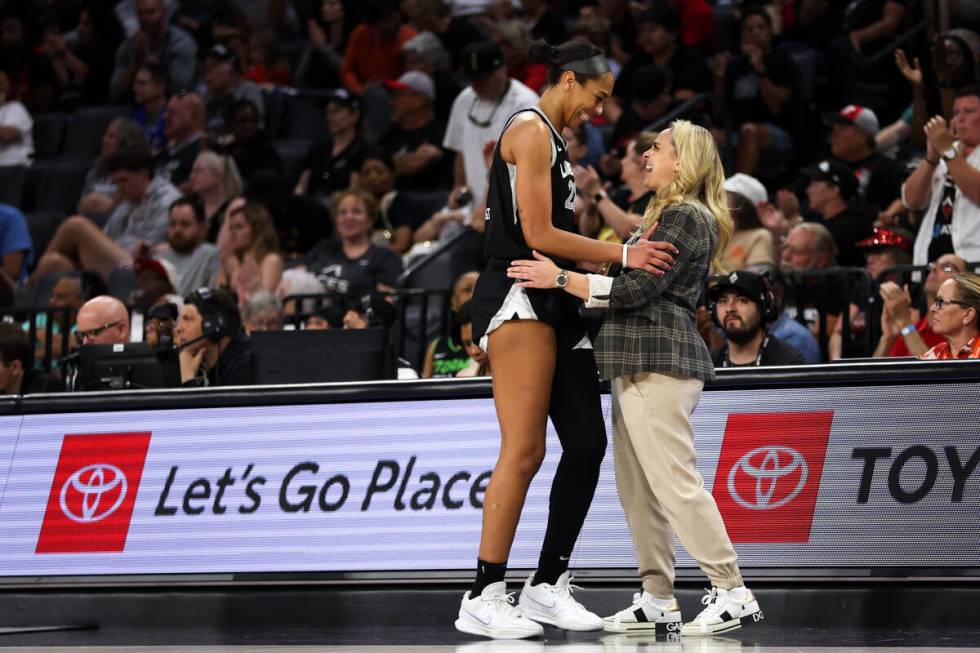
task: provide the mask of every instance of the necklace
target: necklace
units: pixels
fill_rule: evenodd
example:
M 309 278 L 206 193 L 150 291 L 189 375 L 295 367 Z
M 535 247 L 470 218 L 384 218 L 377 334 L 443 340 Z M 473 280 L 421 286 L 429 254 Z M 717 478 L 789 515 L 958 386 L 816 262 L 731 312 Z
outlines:
M 466 117 L 475 125 L 482 128 L 488 128 L 492 123 L 494 118 L 504 99 L 509 92 L 511 82 L 509 79 L 503 93 L 502 93 L 493 105 L 490 113 L 485 120 L 479 120 L 474 114 L 477 105 L 481 100 L 480 96 L 476 95 Z

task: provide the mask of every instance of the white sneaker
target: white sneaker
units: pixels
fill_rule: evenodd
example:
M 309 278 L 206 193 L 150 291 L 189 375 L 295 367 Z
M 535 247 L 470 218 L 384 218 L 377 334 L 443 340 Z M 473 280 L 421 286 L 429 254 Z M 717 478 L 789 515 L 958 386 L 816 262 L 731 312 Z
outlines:
M 541 625 L 525 617 L 514 605 L 513 593 L 507 594 L 504 580 L 486 586 L 479 597 L 471 598 L 469 590 L 464 594 L 455 626 L 461 632 L 498 639 L 519 639 L 543 635 L 543 629 Z
M 610 616 L 603 619 L 604 630 L 611 632 L 627 632 L 642 631 L 666 634 L 679 632 L 681 627 L 681 611 L 676 599 L 658 599 L 647 592 L 634 594 L 632 605 Z
M 531 619 L 567 630 L 576 631 L 588 631 L 601 630 L 603 625 L 602 619 L 597 615 L 589 611 L 571 596 L 573 589 L 578 589 L 571 585 L 569 572 L 565 571 L 558 579 L 554 585 L 546 583 L 532 585 L 533 574 L 526 581 L 519 599 L 519 606 L 524 615 Z
M 743 587 L 730 590 L 713 587 L 701 601 L 707 606 L 691 621 L 682 625 L 681 632 L 683 636 L 713 635 L 736 630 L 744 624 L 757 622 L 763 620 L 764 616 L 752 593 Z

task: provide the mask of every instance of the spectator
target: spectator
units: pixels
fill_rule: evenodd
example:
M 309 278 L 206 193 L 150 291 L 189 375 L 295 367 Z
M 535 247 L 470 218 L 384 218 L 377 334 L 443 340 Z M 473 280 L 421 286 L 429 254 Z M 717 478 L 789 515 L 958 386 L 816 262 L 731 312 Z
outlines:
M 388 80 L 385 85 L 392 91 L 391 106 L 392 124 L 383 139 L 382 146 L 392 159 L 395 169 L 395 188 L 400 191 L 430 191 L 444 188 L 448 190 L 452 174 L 452 161 L 448 153 L 439 145 L 445 128 L 435 121 L 433 106 L 435 99 L 434 81 L 426 74 L 415 70 L 403 74 L 398 80 Z
M 107 292 L 106 284 L 98 275 L 91 272 L 83 271 L 64 274 L 55 284 L 47 303 L 50 308 L 68 310 L 37 314 L 35 325 L 35 363 L 40 366 L 47 350 L 51 350 L 51 360 L 56 361 L 64 355 L 61 334 L 67 330 L 72 335 L 68 343 L 69 348 L 78 343 L 75 333 L 77 312 L 80 307 L 89 300 Z M 52 321 L 51 338 L 47 334 L 47 321 L 49 316 Z M 30 332 L 30 321 L 24 321 L 21 325 L 25 332 Z
M 318 277 L 329 290 L 350 296 L 360 296 L 366 293 L 393 289 L 402 270 L 401 259 L 389 249 L 374 245 L 371 241 L 371 233 L 378 214 L 377 204 L 373 198 L 363 191 L 352 189 L 336 194 L 331 202 L 330 212 L 339 240 L 325 240 L 317 243 L 309 253 L 300 259 L 299 263 Z
M 523 9 L 522 13 L 523 19 L 529 29 L 532 36 L 535 40 L 541 39 L 551 44 L 558 44 L 563 42 L 567 39 L 564 19 L 550 5 L 546 0 L 519 0 Z
M 59 226 L 34 272 L 33 283 L 45 274 L 57 271 L 69 271 L 79 268 L 97 271 L 105 278 L 113 270 L 148 252 L 166 240 L 169 207 L 179 196 L 179 191 L 163 179 L 153 176 L 153 162 L 145 148 L 117 152 L 108 162 L 107 169 L 117 187 L 121 198 L 102 230 L 86 217 L 79 215 L 73 216 Z
M 113 70 L 115 53 L 124 35 L 109 4 L 96 0 L 87 0 L 80 11 L 76 28 L 63 36 L 54 32 L 46 34 L 44 48 L 49 58 L 55 83 L 60 90 L 60 104 L 67 105 L 79 101 L 83 104 L 105 104 L 109 99 L 109 88 Z
M 169 350 L 173 345 L 174 330 L 179 311 L 177 304 L 170 302 L 157 304 L 149 308 L 146 313 L 146 318 L 144 339 L 148 347 L 152 350 Z
M 162 304 L 171 303 L 179 299 L 175 294 L 180 284 L 179 276 L 174 265 L 169 260 L 144 257 L 135 259 L 133 267 L 134 277 L 134 288 L 129 300 L 130 304 L 144 313 L 151 307 Z
M 329 135 L 326 140 L 312 145 L 307 153 L 303 171 L 295 189 L 295 193 L 313 196 L 326 206 L 332 194 L 356 184 L 356 175 L 362 164 L 368 147 L 358 130 L 361 116 L 359 98 L 345 89 L 336 89 L 328 96 L 325 114 L 327 128 Z
M 255 293 L 246 304 L 243 313 L 244 325 L 247 333 L 251 334 L 257 331 L 277 331 L 283 329 L 283 306 L 281 300 L 274 294 L 264 290 Z
M 881 337 L 874 353 L 875 357 L 891 357 L 922 356 L 930 348 L 942 342 L 943 338 L 932 330 L 930 317 L 928 309 L 920 318 L 918 311 L 912 308 L 912 302 L 908 287 L 901 288 L 894 282 L 886 281 L 881 286 L 879 292 L 883 302 L 881 318 Z M 945 254 L 936 261 L 929 264 L 930 271 L 923 285 L 926 308 L 933 306 L 940 286 L 955 274 L 964 273 L 968 264 L 960 257 L 953 254 Z
M 715 367 L 733 367 L 791 365 L 807 364 L 799 352 L 770 333 L 768 325 L 778 317 L 774 293 L 770 283 L 764 276 L 743 270 L 734 272 L 711 287 L 708 292 L 712 316 L 721 327 L 726 339 L 725 344 L 711 353 Z
M 627 99 L 632 97 L 633 88 L 626 88 L 625 84 L 632 86 L 633 73 L 641 67 L 653 64 L 665 68 L 668 76 L 667 87 L 672 89 L 672 99 L 683 101 L 704 92 L 710 91 L 712 86 L 711 74 L 703 55 L 697 51 L 681 43 L 681 30 L 680 17 L 674 9 L 668 7 L 655 11 L 647 11 L 638 18 L 636 43 L 638 50 L 625 65 L 613 94 L 617 97 Z
M 778 317 L 770 327 L 770 333 L 798 351 L 809 364 L 817 364 L 821 362 L 821 354 L 819 345 L 812 331 L 791 316 L 785 309 L 785 300 L 787 293 L 787 285 L 785 276 L 779 267 L 765 269 L 761 266 L 757 266 L 756 270 L 760 273 L 768 274 L 773 288 Z
M 239 19 L 229 0 L 180 0 L 176 9 L 172 15 L 172 22 L 191 34 L 199 49 L 208 49 L 213 45 L 216 25 L 220 33 L 221 26 L 235 24 Z
M 33 121 L 25 106 L 12 94 L 11 81 L 6 72 L 0 71 L 0 166 L 30 166 L 34 151 L 33 140 Z
M 346 10 L 342 0 L 321 0 L 318 15 L 307 20 L 307 31 L 308 41 L 297 68 L 296 78 L 301 86 L 320 88 L 335 88 L 341 85 L 340 72 L 349 35 L 354 27 L 350 12 Z
M 313 273 L 301 268 L 292 268 L 284 271 L 279 285 L 276 290 L 276 297 L 283 303 L 283 317 L 299 317 L 301 322 L 302 317 L 308 315 L 314 311 L 317 303 L 324 303 L 320 300 L 309 296 L 301 302 L 293 297 L 303 295 L 308 296 L 325 295 L 327 291 L 323 283 L 317 279 Z
M 191 170 L 189 181 L 189 191 L 202 200 L 207 224 L 207 240 L 212 243 L 217 241 L 225 213 L 231 201 L 242 193 L 243 185 L 236 162 L 231 156 L 220 154 L 210 150 L 204 150 L 198 155 Z M 201 283 L 193 288 L 201 287 Z
M 116 3 L 113 12 L 118 23 L 124 31 L 126 38 L 131 37 L 140 30 L 139 12 L 136 0 L 122 0 Z M 180 0 L 163 0 L 164 19 L 168 21 L 174 13 Z
M 740 193 L 727 191 L 728 199 L 731 215 L 734 222 L 734 232 L 723 254 L 721 266 L 723 270 L 742 270 L 754 265 L 775 265 L 773 238 L 771 232 L 762 224 L 754 202 Z
M 223 45 L 214 45 L 205 56 L 204 67 L 206 117 L 205 128 L 214 137 L 224 136 L 231 126 L 228 122 L 231 106 L 238 100 L 249 100 L 258 114 L 258 126 L 263 125 L 264 103 L 261 90 L 254 82 L 243 79 L 241 62 L 233 50 Z
M 242 385 L 250 384 L 250 349 L 247 336 L 244 331 L 235 295 L 227 290 L 202 288 L 189 294 L 186 298 L 175 329 L 175 341 L 180 349 L 179 358 L 182 384 L 188 387 Z
M 454 378 L 458 372 L 469 366 L 471 360 L 468 352 L 462 344 L 458 312 L 460 308 L 472 298 L 473 290 L 480 273 L 476 271 L 470 271 L 459 276 L 454 283 L 449 303 L 450 313 L 450 332 L 431 341 L 426 353 L 423 365 L 422 378 Z
M 87 174 L 78 205 L 78 212 L 96 221 L 103 222 L 120 201 L 120 197 L 108 171 L 107 164 L 116 153 L 133 148 L 147 148 L 146 138 L 141 126 L 130 118 L 115 118 L 110 122 L 101 140 L 101 151 L 93 167 Z
M 362 296 L 349 298 L 342 320 L 343 328 L 348 329 L 383 328 L 389 341 L 393 332 L 397 334 L 398 312 L 394 305 L 383 296 L 377 293 L 370 293 Z M 420 378 L 417 372 L 405 358 L 398 357 L 396 362 L 397 366 L 396 375 L 397 380 L 412 380 Z
M 129 341 L 130 330 L 129 315 L 125 306 L 120 300 L 108 295 L 100 295 L 89 300 L 79 308 L 76 318 L 75 335 L 81 345 L 123 344 Z
M 279 250 L 279 244 L 274 225 L 268 211 L 258 203 L 246 202 L 240 209 L 232 210 L 228 216 L 229 243 L 227 249 L 222 250 L 221 264 L 216 280 L 216 286 L 231 288 L 237 295 L 243 307 L 255 293 L 263 290 L 271 292 L 275 291 L 280 282 L 283 270 L 283 259 Z
M 403 71 L 402 58 L 402 48 L 404 43 L 417 34 L 412 27 L 402 23 L 400 11 L 395 0 L 367 0 L 363 7 L 364 22 L 355 27 L 346 48 L 341 69 L 341 79 L 344 85 L 354 93 L 363 94 L 368 85 L 379 84 L 385 80 L 398 78 Z
M 888 46 L 905 20 L 909 4 L 908 0 L 876 0 L 872 2 L 860 2 L 848 6 L 843 15 L 845 33 L 834 40 L 828 50 L 829 64 L 835 72 L 831 79 L 838 98 L 838 104 L 851 104 L 854 100 L 859 70 L 865 70 L 868 76 L 883 76 L 879 66 L 869 65 L 866 59 Z
M 624 75 L 628 75 L 628 99 L 625 107 L 616 121 L 612 136 L 612 142 L 614 147 L 625 151 L 627 143 L 655 122 L 667 114 L 672 101 L 669 82 L 666 71 L 658 64 L 648 64 L 628 71 L 624 70 Z
M 249 99 L 236 100 L 228 109 L 227 124 L 230 129 L 230 135 L 225 145 L 225 151 L 234 158 L 242 179 L 249 183 L 257 172 L 271 170 L 278 174 L 282 169 L 282 160 L 277 150 L 269 141 L 260 127 L 261 119 L 255 104 Z
M 732 122 L 738 128 L 736 171 L 752 175 L 762 159 L 780 164 L 790 163 L 794 154 L 793 140 L 790 134 L 792 128 L 796 70 L 790 56 L 772 47 L 773 34 L 771 18 L 764 8 L 745 8 L 740 21 L 741 55 L 731 60 L 724 54 L 719 55 L 716 62 L 715 94 L 732 113 Z
M 837 247 L 838 259 L 843 266 L 860 267 L 863 263 L 863 258 L 855 243 L 871 235 L 871 225 L 866 212 L 856 208 L 859 204 L 857 193 L 857 181 L 853 173 L 844 165 L 832 160 L 823 160 L 814 166 L 802 169 L 802 173 L 809 181 L 806 192 L 810 207 L 820 218 L 822 223 L 830 230 Z
M 980 86 L 974 85 L 959 91 L 955 99 L 951 130 L 941 116 L 935 116 L 926 123 L 927 147 L 926 154 L 901 188 L 904 205 L 914 210 L 925 209 L 914 246 L 914 261 L 917 266 L 948 253 L 954 253 L 969 261 L 980 260 L 980 147 Z
M 0 71 L 7 75 L 7 95 L 12 98 L 21 98 L 26 96 L 29 85 L 31 61 L 32 57 L 31 44 L 26 34 L 25 19 L 18 10 L 12 7 L 3 7 L 3 13 L 0 17 Z
M 146 63 L 139 67 L 133 82 L 133 99 L 135 107 L 130 116 L 134 120 L 141 126 L 151 150 L 154 155 L 164 150 L 166 146 L 166 126 L 167 82 L 163 68 L 156 64 Z
M 52 377 L 35 369 L 33 363 L 33 354 L 27 334 L 14 323 L 0 323 L 0 394 L 11 395 L 22 395 L 46 392 L 58 392 L 63 390 Z
M 980 279 L 980 275 L 965 272 L 955 274 L 941 285 L 934 301 L 930 307 L 931 324 L 934 332 L 945 339 L 920 357 L 924 360 L 971 359 L 980 358 Z
M 547 84 L 547 67 L 543 64 L 538 63 L 532 64 L 527 62 L 527 52 L 533 39 L 527 24 L 520 20 L 513 20 L 493 25 L 491 29 L 491 39 L 501 50 L 510 77 L 519 81 L 536 93 L 540 93 Z
M 165 135 L 168 141 L 165 150 L 158 154 L 155 160 L 158 175 L 167 180 L 175 186 L 182 187 L 187 183 L 194 162 L 201 148 L 201 140 L 204 135 L 205 115 L 205 107 L 203 99 L 196 93 L 178 93 L 168 101 L 165 117 Z
M 111 97 L 119 100 L 132 86 L 133 80 L 140 66 L 148 62 L 162 66 L 174 90 L 185 90 L 191 87 L 196 74 L 197 47 L 192 37 L 180 28 L 169 24 L 163 0 L 136 0 L 139 30 L 120 45 L 116 52 L 114 69 L 111 82 Z
M 271 89 L 277 85 L 286 86 L 294 86 L 294 80 L 288 63 L 282 56 L 278 34 L 268 30 L 262 30 L 252 35 L 249 44 L 249 59 L 251 66 L 243 75 L 244 80 L 253 82 L 263 88 Z
M 424 31 L 405 42 L 403 49 L 406 72 L 417 71 L 425 73 L 433 80 L 435 87 L 435 97 L 434 110 L 437 122 L 444 124 L 448 121 L 453 101 L 462 89 L 451 66 L 451 57 L 437 37 L 431 32 Z
M 0 278 L 12 288 L 25 282 L 27 278 L 27 271 L 33 260 L 33 248 L 30 235 L 25 217 L 18 208 L 0 203 Z
M 462 72 L 471 82 L 454 100 L 442 147 L 455 152 L 452 197 L 457 196 L 460 189 L 467 187 L 473 196 L 473 215 L 482 226 L 483 219 L 482 208 L 486 200 L 488 169 L 484 152 L 493 148 L 509 117 L 518 110 L 536 105 L 539 98 L 533 91 L 520 82 L 509 77 L 501 50 L 489 40 L 470 45 L 464 50 Z
M 179 280 L 176 291 L 182 298 L 199 287 L 209 287 L 213 284 L 220 266 L 220 255 L 217 247 L 205 241 L 208 230 L 204 205 L 198 198 L 185 196 L 174 201 L 169 208 L 169 221 L 167 235 L 167 245 L 158 252 L 159 258 L 170 262 L 175 267 Z
M 473 339 L 472 328 L 472 319 L 469 301 L 460 307 L 457 315 L 460 331 L 461 343 L 470 358 L 470 365 L 456 373 L 457 378 L 484 376 L 491 376 L 491 372 L 489 356 L 484 351 Z
M 808 275 L 795 280 L 791 292 L 786 295 L 786 311 L 792 319 L 796 319 L 807 325 L 816 337 L 826 343 L 827 334 L 833 332 L 845 301 L 842 285 L 837 277 Z M 782 269 L 787 274 L 827 271 L 837 267 L 836 259 L 837 249 L 833 236 L 827 227 L 820 223 L 804 222 L 793 228 L 788 234 L 782 250 Z
M 885 157 L 877 153 L 875 138 L 879 131 L 878 118 L 871 109 L 855 105 L 847 105 L 834 118 L 830 140 L 833 157 L 853 170 L 858 183 L 858 193 L 878 213 L 894 209 L 893 204 L 900 205 L 900 188 L 906 176 L 905 166 L 896 160 Z
M 451 67 L 455 70 L 459 68 L 463 60 L 463 51 L 469 45 L 483 40 L 485 36 L 460 9 L 458 2 L 450 2 L 446 0 L 416 0 L 412 4 L 414 11 L 409 11 L 409 18 L 417 30 L 433 32 L 451 56 Z

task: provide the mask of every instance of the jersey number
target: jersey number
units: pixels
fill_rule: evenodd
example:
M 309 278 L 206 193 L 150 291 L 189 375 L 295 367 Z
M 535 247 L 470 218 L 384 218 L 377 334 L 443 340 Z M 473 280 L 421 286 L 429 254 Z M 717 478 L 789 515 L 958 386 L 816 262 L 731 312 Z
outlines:
M 569 210 L 574 212 L 575 208 L 576 190 L 575 183 L 573 179 L 568 180 L 569 195 L 564 203 L 564 207 Z

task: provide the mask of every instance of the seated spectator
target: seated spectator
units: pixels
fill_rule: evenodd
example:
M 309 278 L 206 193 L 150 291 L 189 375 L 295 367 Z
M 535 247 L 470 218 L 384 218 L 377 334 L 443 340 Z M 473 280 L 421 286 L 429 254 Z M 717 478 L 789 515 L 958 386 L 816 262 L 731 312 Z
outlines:
M 233 50 L 223 45 L 215 45 L 207 53 L 204 63 L 204 76 L 206 91 L 204 97 L 206 111 L 205 128 L 214 137 L 221 137 L 231 128 L 227 122 L 231 105 L 238 100 L 247 100 L 252 103 L 257 113 L 259 128 L 263 124 L 264 104 L 261 89 L 253 82 L 243 79 L 241 63 Z
M 201 140 L 204 135 L 205 111 L 203 99 L 196 93 L 177 94 L 169 100 L 166 111 L 165 133 L 167 140 L 166 148 L 156 156 L 157 174 L 175 186 L 183 188 L 190 175 L 193 164 L 201 148 Z
M 277 331 L 283 329 L 283 308 L 282 301 L 273 293 L 264 290 L 255 293 L 249 300 L 245 306 L 242 315 L 246 332 L 251 334 L 257 331 Z
M 158 64 L 146 63 L 139 67 L 133 82 L 133 103 L 135 107 L 129 116 L 141 126 L 151 150 L 154 155 L 163 151 L 167 145 L 166 128 L 167 82 L 164 70 Z
M 473 339 L 471 310 L 468 302 L 461 306 L 457 313 L 457 319 L 460 330 L 461 344 L 470 357 L 471 363 L 456 374 L 457 378 L 484 376 L 491 376 L 491 372 L 489 356 Z
M 331 216 L 339 240 L 322 240 L 307 254 L 299 260 L 299 264 L 316 275 L 330 291 L 357 297 L 367 293 L 393 289 L 402 270 L 402 263 L 400 257 L 387 248 L 376 246 L 371 241 L 371 233 L 378 216 L 377 204 L 371 196 L 363 191 L 352 189 L 336 194 L 331 203 Z
M 250 350 L 248 338 L 243 328 L 236 296 L 228 290 L 203 288 L 189 294 L 186 298 L 175 328 L 175 342 L 180 351 L 179 358 L 182 384 L 186 387 L 245 385 L 250 384 Z
M 368 85 L 377 85 L 388 79 L 396 79 L 403 73 L 402 54 L 402 45 L 417 33 L 410 25 L 403 24 L 398 4 L 393 0 L 368 0 L 362 4 L 363 22 L 355 27 L 347 44 L 341 69 L 341 80 L 344 86 L 353 92 L 362 95 Z
M 460 2 L 444 0 L 416 0 L 411 3 L 403 3 L 402 8 L 407 12 L 409 20 L 419 32 L 427 31 L 435 34 L 451 58 L 451 67 L 454 71 L 459 68 L 464 58 L 463 52 L 467 45 L 486 39 L 486 35 L 473 23 L 480 18 L 472 15 L 474 11 L 465 11 Z M 474 13 L 483 13 L 480 9 Z
M 81 271 L 67 274 L 59 279 L 52 289 L 48 307 L 52 309 L 66 309 L 37 314 L 34 326 L 35 332 L 35 360 L 39 365 L 49 349 L 51 353 L 51 358 L 56 361 L 68 352 L 62 348 L 63 340 L 61 336 L 67 330 L 71 335 L 67 342 L 68 350 L 80 344 L 75 334 L 77 311 L 84 303 L 97 296 L 107 293 L 106 285 L 100 276 L 91 272 Z M 30 332 L 30 320 L 25 320 L 21 325 L 24 331 Z M 51 338 L 47 336 L 47 320 L 52 319 Z
M 914 264 L 922 265 L 948 253 L 954 253 L 970 262 L 980 260 L 980 147 L 980 85 L 973 85 L 958 92 L 953 104 L 952 132 L 941 115 L 932 118 L 926 123 L 927 153 L 902 187 L 903 205 L 915 210 L 926 209 L 914 245 Z
M 316 243 L 325 238 L 331 237 L 333 232 L 328 210 L 318 202 L 305 196 L 298 196 L 287 192 L 279 174 L 271 168 L 264 168 L 253 174 L 249 179 L 244 197 L 249 201 L 259 203 L 268 210 L 272 218 L 283 256 L 291 259 L 304 254 Z
M 179 311 L 177 304 L 170 302 L 152 305 L 147 311 L 145 317 L 145 330 L 144 339 L 148 347 L 153 350 L 166 350 L 173 347 L 174 330 Z
M 761 224 L 758 212 L 753 201 L 740 193 L 727 191 L 731 216 L 734 223 L 734 231 L 722 257 L 722 270 L 742 270 L 754 265 L 775 265 L 773 240 L 771 232 Z
M 275 292 L 276 297 L 283 303 L 283 318 L 296 318 L 301 325 L 303 317 L 314 312 L 318 304 L 325 303 L 320 298 L 311 296 L 324 296 L 327 291 L 323 283 L 317 279 L 313 273 L 301 268 L 292 268 L 284 271 L 280 283 Z M 297 297 L 299 296 L 308 296 L 300 301 Z
M 980 358 L 980 296 L 980 275 L 966 272 L 955 274 L 941 285 L 934 301 L 930 307 L 931 325 L 934 332 L 946 340 L 933 347 L 920 357 L 923 360 L 973 359 Z
M 243 307 L 255 293 L 264 290 L 272 293 L 278 287 L 283 271 L 283 262 L 274 225 L 268 211 L 262 205 L 247 201 L 240 209 L 234 210 L 228 216 L 228 226 L 229 240 L 227 249 L 222 250 L 221 264 L 216 280 L 216 286 L 233 289 Z
M 391 117 L 392 123 L 383 138 L 381 146 L 392 159 L 395 169 L 395 187 L 400 191 L 430 191 L 444 188 L 448 191 L 452 177 L 452 160 L 448 152 L 440 144 L 444 131 L 444 126 L 436 122 L 433 109 L 435 98 L 435 89 L 433 81 L 427 74 L 416 71 L 405 72 L 398 80 L 387 80 L 386 85 L 391 92 Z
M 133 266 L 134 286 L 129 302 L 133 307 L 144 313 L 152 307 L 162 304 L 173 303 L 179 300 L 175 293 L 180 281 L 175 266 L 167 260 L 145 257 L 136 259 Z
M 211 150 L 206 150 L 199 153 L 193 165 L 189 179 L 189 191 L 202 201 L 207 227 L 207 241 L 216 242 L 222 225 L 225 212 L 232 200 L 242 194 L 243 184 L 235 160 L 229 155 L 220 154 Z
M 33 364 L 33 354 L 27 333 L 12 323 L 2 322 L 0 326 L 0 394 L 11 395 L 23 395 L 36 393 L 59 392 L 64 388 L 53 377 L 36 370 Z
M 141 29 L 137 0 L 120 0 L 113 8 L 113 12 L 116 19 L 127 38 L 131 37 Z M 165 17 L 166 21 L 172 16 L 177 7 L 181 0 L 162 0 Z
M 210 287 L 214 282 L 220 266 L 220 256 L 218 248 L 205 240 L 208 230 L 203 203 L 197 198 L 185 196 L 174 201 L 169 208 L 169 219 L 166 246 L 157 250 L 157 257 L 174 265 L 179 281 L 176 288 L 176 294 L 182 297 L 201 287 Z
M 383 328 L 389 339 L 398 320 L 398 312 L 395 306 L 382 295 L 377 293 L 371 293 L 360 296 L 349 296 L 342 319 L 343 329 Z M 401 380 L 419 379 L 418 373 L 405 358 L 398 357 L 396 362 L 397 366 L 396 379 Z
M 547 85 L 548 79 L 547 67 L 541 63 L 532 64 L 527 62 L 527 53 L 533 39 L 529 27 L 523 20 L 513 20 L 491 25 L 491 39 L 501 50 L 510 77 L 519 81 L 539 95 Z
M 314 197 L 326 206 L 329 202 L 329 196 L 354 184 L 368 146 L 359 132 L 361 111 L 359 98 L 345 89 L 338 89 L 331 92 L 327 100 L 325 115 L 328 136 L 326 140 L 312 145 L 307 153 L 303 171 L 294 190 L 295 194 L 306 194 Z
M 25 107 L 12 93 L 10 77 L 4 72 L 0 70 L 0 166 L 29 166 L 34 153 L 33 138 L 33 120 Z
M 113 99 L 119 100 L 131 89 L 134 78 L 140 66 L 146 63 L 156 63 L 164 69 L 173 89 L 185 90 L 191 87 L 196 75 L 197 47 L 192 37 L 180 28 L 169 24 L 163 0 L 135 0 L 139 29 L 119 46 L 116 53 L 110 93 Z
M 147 148 L 147 142 L 143 130 L 137 122 L 127 118 L 115 118 L 109 124 L 101 140 L 101 151 L 93 167 L 87 174 L 78 205 L 78 212 L 94 220 L 103 222 L 121 199 L 107 169 L 108 162 L 116 153 L 133 148 Z
M 87 217 L 76 215 L 63 222 L 54 235 L 45 253 L 38 262 L 33 279 L 37 279 L 50 272 L 83 269 L 97 271 L 104 277 L 117 268 L 131 263 L 132 259 L 145 254 L 166 240 L 169 207 L 180 195 L 179 191 L 163 179 L 153 176 L 153 163 L 147 150 L 134 149 L 117 153 L 108 163 L 107 168 L 120 193 L 121 201 L 112 212 L 102 231 Z
M 279 35 L 269 30 L 262 30 L 253 34 L 249 42 L 249 59 L 251 66 L 243 75 L 243 80 L 254 82 L 262 88 L 272 88 L 278 85 L 290 87 L 294 85 L 294 79 L 288 63 L 282 55 L 280 46 Z
M 200 49 L 206 49 L 213 45 L 216 30 L 220 33 L 222 26 L 236 24 L 237 20 L 236 11 L 229 1 L 223 0 L 188 1 L 183 0 L 178 2 L 175 10 L 171 15 L 172 22 L 191 34 Z
M 282 170 L 282 160 L 276 148 L 270 143 L 261 128 L 261 119 L 255 104 L 251 100 L 244 99 L 233 102 L 228 108 L 227 121 L 230 136 L 225 140 L 224 151 L 234 159 L 241 177 L 245 182 L 250 183 L 257 172 L 271 170 L 277 173 Z
M 869 205 L 876 215 L 893 209 L 900 204 L 901 186 L 907 176 L 904 165 L 900 162 L 883 156 L 877 153 L 875 138 L 880 130 L 877 116 L 871 109 L 854 105 L 847 105 L 834 117 L 830 139 L 831 151 L 834 158 L 853 170 L 858 183 L 858 193 Z
M 79 308 L 76 318 L 75 329 L 75 336 L 81 346 L 89 345 L 122 344 L 130 341 L 130 327 L 129 314 L 124 304 L 114 297 L 107 295 L 100 295 L 89 300 Z
M 440 124 L 446 124 L 449 118 L 453 101 L 462 89 L 451 66 L 451 57 L 438 38 L 432 32 L 424 31 L 406 41 L 403 47 L 406 72 L 413 71 L 423 72 L 433 79 L 435 87 L 435 96 L 434 111 L 436 119 Z
M 738 131 L 736 171 L 752 175 L 762 160 L 785 164 L 793 159 L 794 145 L 790 132 L 793 127 L 796 68 L 788 54 L 772 48 L 773 35 L 771 18 L 764 7 L 752 7 L 744 10 L 740 20 L 741 54 L 730 61 L 723 53 L 716 62 L 715 94 L 732 113 L 732 120 Z
M 471 300 L 476 282 L 480 272 L 472 271 L 461 275 L 454 283 L 449 303 L 450 313 L 449 325 L 450 331 L 446 336 L 433 339 L 430 343 L 423 362 L 422 378 L 454 378 L 458 372 L 469 366 L 471 359 L 462 342 L 458 314 L 459 308 Z
M 56 37 L 51 36 L 45 46 L 49 53 L 53 73 L 62 92 L 61 101 L 67 105 L 76 93 L 82 104 L 91 105 L 104 104 L 109 101 L 110 82 L 112 77 L 116 52 L 124 36 L 122 29 L 112 12 L 111 4 L 93 1 L 84 3 L 78 17 L 78 21 L 74 30 L 64 35 L 60 40 Z
M 887 281 L 881 285 L 879 292 L 883 303 L 881 318 L 881 337 L 874 353 L 875 357 L 891 357 L 922 356 L 927 350 L 944 340 L 931 329 L 931 317 L 928 310 L 920 317 L 919 311 L 912 308 L 912 301 L 908 287 L 900 288 L 895 282 Z M 966 271 L 967 263 L 960 257 L 953 254 L 945 254 L 936 261 L 929 264 L 930 271 L 923 285 L 923 292 L 927 309 L 934 304 L 940 286 L 954 275 Z
M 733 367 L 791 365 L 807 364 L 799 352 L 770 333 L 768 325 L 777 318 L 777 308 L 773 289 L 765 276 L 746 271 L 737 271 L 712 286 L 708 292 L 713 319 L 720 325 L 726 340 L 725 344 L 711 353 L 715 367 Z
M 822 223 L 804 222 L 793 228 L 789 233 L 783 246 L 781 263 L 783 271 L 792 282 L 791 291 L 786 296 L 786 311 L 790 317 L 805 323 L 820 341 L 825 342 L 829 334 L 833 332 L 846 299 L 843 293 L 843 287 L 839 278 L 831 276 L 807 275 L 808 272 L 829 271 L 837 267 L 836 258 L 837 248 L 831 233 Z M 793 279 L 794 274 L 804 275 L 797 279 Z
M 628 142 L 638 136 L 640 132 L 667 114 L 672 102 L 669 79 L 665 70 L 657 64 L 648 64 L 623 73 L 628 75 L 628 98 L 622 111 L 616 121 L 612 136 L 613 147 L 624 149 Z
M 33 248 L 25 216 L 18 208 L 0 203 L 0 279 L 11 288 L 25 282 L 27 278 L 27 271 L 33 260 Z
M 844 165 L 832 160 L 825 160 L 812 167 L 803 169 L 802 173 L 809 181 L 806 192 L 810 207 L 821 219 L 821 223 L 830 230 L 836 244 L 840 265 L 848 267 L 859 267 L 863 265 L 863 256 L 855 244 L 871 235 L 871 224 L 867 212 L 862 210 L 857 192 L 858 183 L 853 173 Z
M 809 364 L 819 364 L 822 359 L 819 345 L 813 333 L 805 326 L 795 319 L 791 317 L 785 309 L 785 298 L 787 294 L 787 285 L 785 276 L 779 267 L 767 268 L 756 265 L 755 272 L 768 274 L 773 288 L 778 317 L 769 327 L 770 333 L 798 351 Z
M 308 40 L 297 67 L 296 77 L 300 86 L 318 88 L 334 88 L 341 86 L 340 73 L 348 38 L 354 26 L 354 21 L 341 0 L 322 0 L 317 14 L 307 20 L 307 32 Z

